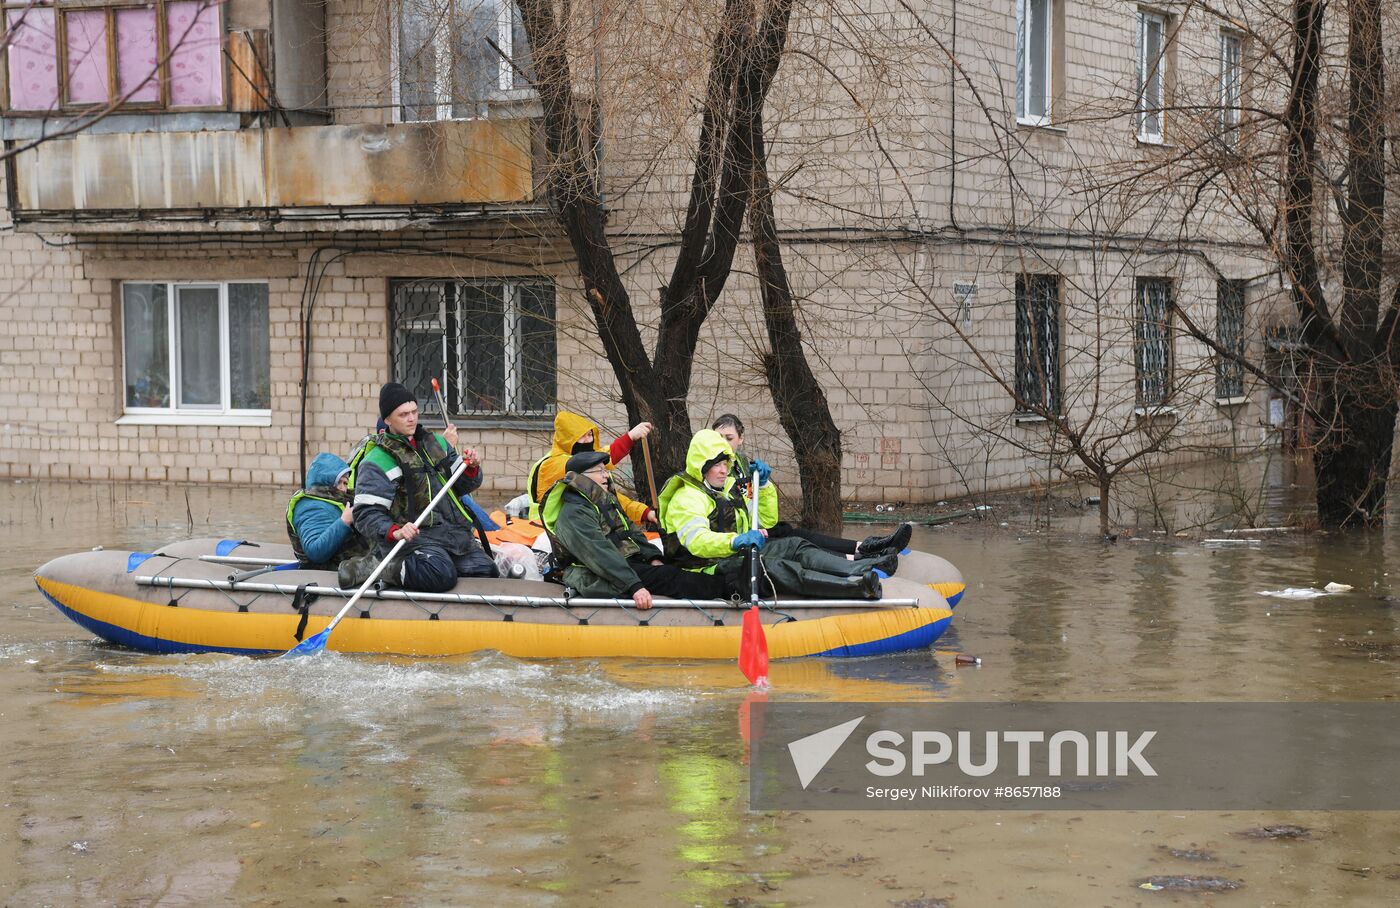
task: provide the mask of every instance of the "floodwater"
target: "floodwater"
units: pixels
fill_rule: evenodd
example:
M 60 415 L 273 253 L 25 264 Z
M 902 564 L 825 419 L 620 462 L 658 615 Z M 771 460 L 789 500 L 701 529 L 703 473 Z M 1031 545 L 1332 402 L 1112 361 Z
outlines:
M 4 905 L 560 905 L 593 904 L 934 906 L 1039 905 L 1370 905 L 1400 902 L 1400 824 L 1389 813 L 1035 812 L 1010 811 L 749 813 L 739 713 L 748 692 L 735 666 L 628 661 L 528 662 L 493 655 L 423 661 L 333 655 L 287 661 L 141 655 L 101 645 L 45 602 L 32 583 L 32 570 L 52 556 L 93 547 L 145 549 L 188 535 L 281 538 L 282 496 L 263 490 L 30 482 L 0 485 L 0 690 L 0 892 Z M 1087 535 L 998 526 L 996 520 L 919 530 L 914 545 L 952 559 L 971 584 L 951 631 L 933 652 L 846 662 L 775 663 L 772 700 L 1389 700 L 1400 689 L 1400 579 L 1396 540 L 1275 536 L 1259 544 L 1208 545 L 1167 536 L 1106 546 Z M 1236 879 L 1242 890 L 1210 895 L 1142 891 L 1142 877 L 1190 874 Z M 1352 584 L 1354 591 L 1302 602 L 1265 598 L 1257 592 L 1332 582 Z M 1309 827 L 1306 840 L 1252 840 L 1235 833 L 1274 823 Z M 954 649 L 982 656 L 980 668 L 954 668 Z M 1166 850 L 1209 851 L 1217 861 L 1198 864 Z

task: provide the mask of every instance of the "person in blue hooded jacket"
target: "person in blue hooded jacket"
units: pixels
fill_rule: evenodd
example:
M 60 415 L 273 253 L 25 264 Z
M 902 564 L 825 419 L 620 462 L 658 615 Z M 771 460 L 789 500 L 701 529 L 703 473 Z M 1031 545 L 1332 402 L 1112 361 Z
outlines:
M 287 530 L 295 554 L 302 566 L 311 569 L 335 570 L 341 562 L 367 553 L 370 547 L 353 529 L 353 512 L 348 485 L 350 470 L 348 463 L 332 453 L 322 452 L 314 458 L 306 472 L 306 487 L 297 491 L 289 501 L 286 518 Z

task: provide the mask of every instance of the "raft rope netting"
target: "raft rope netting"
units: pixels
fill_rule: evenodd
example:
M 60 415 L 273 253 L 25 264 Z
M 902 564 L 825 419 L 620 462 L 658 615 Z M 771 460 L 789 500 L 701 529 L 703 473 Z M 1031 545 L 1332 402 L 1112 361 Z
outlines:
M 639 614 L 642 610 L 624 605 L 594 607 L 587 616 L 581 617 L 568 606 L 569 600 L 578 597 L 570 595 L 566 586 L 562 603 L 520 605 L 509 607 L 509 611 L 483 596 L 471 601 L 425 601 L 414 598 L 413 591 L 395 587 L 394 591 L 402 595 L 390 600 L 374 598 L 369 606 L 360 610 L 359 618 L 373 619 L 372 610 L 374 603 L 390 601 L 407 601 L 425 613 L 428 620 L 441 620 L 441 611 L 448 606 L 485 605 L 500 615 L 503 622 L 513 622 L 515 614 L 523 609 L 558 608 L 581 626 L 588 626 L 591 618 L 606 608 L 616 608 L 635 620 L 640 627 L 649 627 L 652 619 Z M 221 582 L 235 588 L 239 583 L 231 580 L 218 581 L 201 578 L 180 578 L 168 573 L 165 577 L 153 576 L 149 585 L 156 588 L 164 586 L 169 594 L 168 606 L 177 607 L 185 596 L 198 590 L 214 590 L 220 593 L 242 613 L 248 612 L 251 605 L 265 596 L 287 597 L 285 592 L 246 591 L 252 596 L 244 603 L 233 597 L 234 590 L 223 588 Z M 297 586 L 290 605 L 298 612 L 305 612 L 316 599 L 322 596 L 347 596 L 347 590 L 303 584 Z M 778 608 L 779 597 L 761 557 L 759 565 L 773 592 L 772 601 L 762 600 L 758 603 L 763 610 L 779 616 L 774 625 L 799 619 Z M 717 618 L 695 600 L 665 598 L 669 601 L 686 604 L 702 614 L 716 627 L 725 626 L 723 618 Z M 167 571 L 186 560 L 202 564 L 208 563 L 189 556 L 171 556 L 156 552 L 152 556 L 171 559 L 171 563 L 165 567 Z M 174 589 L 177 582 L 190 584 L 177 596 Z M 377 593 L 387 588 L 382 580 L 371 589 Z M 730 600 L 736 610 L 743 605 L 743 601 L 735 597 Z M 208 586 L 198 585 L 204 579 Z M 302 604 L 300 609 L 295 605 L 299 600 Z

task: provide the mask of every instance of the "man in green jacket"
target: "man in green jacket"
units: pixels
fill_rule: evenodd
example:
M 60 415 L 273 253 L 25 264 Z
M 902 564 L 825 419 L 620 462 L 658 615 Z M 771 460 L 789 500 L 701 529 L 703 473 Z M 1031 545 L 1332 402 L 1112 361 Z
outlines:
M 630 597 L 639 609 L 651 608 L 653 594 L 672 598 L 723 599 L 723 584 L 717 577 L 682 570 L 663 562 L 660 552 L 630 521 L 610 486 L 607 451 L 586 451 L 569 457 L 564 477 L 553 484 L 543 497 L 540 514 L 560 562 L 564 564 L 564 582 L 584 597 Z

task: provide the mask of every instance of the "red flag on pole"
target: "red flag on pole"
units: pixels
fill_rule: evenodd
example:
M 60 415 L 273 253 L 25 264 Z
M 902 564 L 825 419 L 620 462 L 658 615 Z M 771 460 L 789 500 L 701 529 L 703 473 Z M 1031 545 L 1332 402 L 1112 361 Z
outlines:
M 759 607 L 753 606 L 745 613 L 738 661 L 740 669 L 751 684 L 760 687 L 767 687 L 768 653 L 765 633 L 760 618 Z

